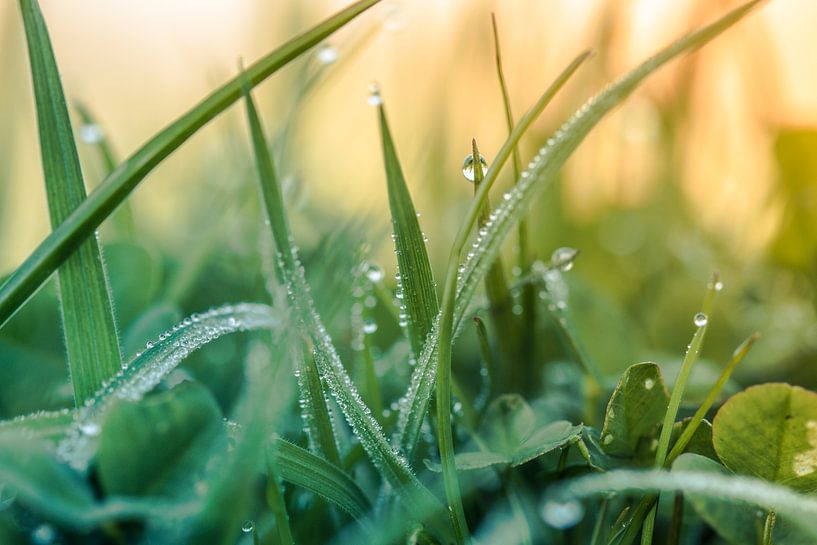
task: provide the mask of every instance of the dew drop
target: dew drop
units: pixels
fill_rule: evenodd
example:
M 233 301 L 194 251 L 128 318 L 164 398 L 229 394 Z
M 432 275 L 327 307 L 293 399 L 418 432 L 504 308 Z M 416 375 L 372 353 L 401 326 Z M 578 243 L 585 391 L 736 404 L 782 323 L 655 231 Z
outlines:
M 569 247 L 562 247 L 555 249 L 551 256 L 551 262 L 552 266 L 556 267 L 562 271 L 568 271 L 572 269 L 574 264 L 575 259 L 579 252 L 577 249 Z
M 644 385 L 645 389 L 650 390 L 654 387 L 655 383 L 653 379 L 649 379 L 649 378 L 644 381 Z
M 101 128 L 96 124 L 83 124 L 79 130 L 79 135 L 82 142 L 89 144 L 93 144 L 101 142 L 103 135 Z
M 32 533 L 32 542 L 38 545 L 47 545 L 53 543 L 56 537 L 56 530 L 49 524 L 42 524 L 37 526 Z
M 724 285 L 722 281 L 718 280 L 719 281 L 716 281 L 713 287 L 715 291 L 719 292 L 723 289 Z
M 369 263 L 366 265 L 365 274 L 367 279 L 374 283 L 378 283 L 382 281 L 384 277 L 384 272 L 382 268 L 378 265 L 374 263 Z
M 101 431 L 100 427 L 97 423 L 93 422 L 86 422 L 80 425 L 80 430 L 84 435 L 93 437 L 99 435 Z
M 706 314 L 701 312 L 695 314 L 694 319 L 693 318 L 694 323 L 697 327 L 701 327 L 706 326 L 708 322 L 708 318 Z
M 560 502 L 554 501 L 546 501 L 541 510 L 541 515 L 544 521 L 549 525 L 558 529 L 565 529 L 575 526 L 584 517 L 584 507 L 579 502 L 575 501 Z
M 376 332 L 378 328 L 377 324 L 374 320 L 368 319 L 364 323 L 362 328 L 364 333 L 368 334 L 372 334 Z
M 255 526 L 253 521 L 251 520 L 246 520 L 243 524 L 241 528 L 242 532 L 247 533 L 253 532 L 255 530 Z
M 379 106 L 383 104 L 383 100 L 382 98 L 379 83 L 374 82 L 369 85 L 368 92 L 367 103 L 372 106 Z
M 474 159 L 473 154 L 469 154 L 465 157 L 462 168 L 462 172 L 464 176 L 468 181 L 473 182 L 475 181 L 475 172 Z M 487 161 L 484 156 L 480 153 L 479 160 L 483 174 L 487 171 L 489 165 Z
M 339 55 L 338 51 L 335 47 L 330 44 L 324 44 L 317 50 L 316 57 L 321 64 L 328 65 L 332 64 L 337 61 Z

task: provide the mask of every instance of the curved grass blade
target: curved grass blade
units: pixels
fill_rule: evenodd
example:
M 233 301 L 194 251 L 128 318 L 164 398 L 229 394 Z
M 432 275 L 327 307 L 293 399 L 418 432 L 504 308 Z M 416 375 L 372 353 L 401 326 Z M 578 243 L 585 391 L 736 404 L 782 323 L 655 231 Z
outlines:
M 94 236 L 80 244 L 75 254 L 66 260 L 59 272 L 59 298 L 67 356 L 76 405 L 80 406 L 108 379 L 120 370 L 122 361 L 108 282 L 99 242 Z M 56 229 L 86 198 L 84 182 L 59 74 L 47 30 L 37 0 L 21 0 L 20 4 L 27 39 L 35 97 L 43 167 L 51 224 Z
M 138 354 L 114 377 L 78 410 L 65 438 L 58 445 L 58 455 L 77 469 L 85 469 L 96 445 L 101 429 L 104 413 L 116 399 L 136 401 L 150 391 L 184 359 L 195 350 L 224 335 L 234 332 L 276 328 L 287 322 L 280 317 L 280 312 L 266 305 L 243 303 L 221 307 L 202 314 L 194 314 L 168 332 L 160 336 L 157 342 L 149 342 L 144 352 Z
M 223 85 L 151 139 L 127 159 L 90 194 L 35 250 L 0 287 L 0 327 L 4 324 L 27 299 L 39 288 L 56 269 L 127 197 L 152 169 L 207 123 L 240 98 L 241 85 L 238 76 Z M 255 86 L 379 1 L 375 0 L 359 0 L 273 51 L 247 68 L 246 74 L 251 86 Z
M 590 101 L 562 126 L 533 160 L 516 185 L 504 197 L 503 208 L 497 209 L 493 233 L 489 226 L 482 240 L 478 240 L 477 249 L 485 249 L 490 258 L 482 263 L 482 267 L 489 267 L 499 250 L 500 243 L 511 227 L 524 213 L 535 192 L 543 187 L 543 181 L 552 181 L 563 165 L 594 126 L 609 112 L 632 92 L 645 78 L 662 65 L 680 54 L 699 47 L 736 22 L 753 8 L 760 0 L 756 0 L 736 9 L 714 23 L 690 34 L 666 48 L 631 72 Z M 487 200 L 488 192 L 513 147 L 515 130 L 500 151 L 474 201 L 460 230 L 450 256 L 443 294 L 437 357 L 437 400 L 438 434 L 445 487 L 450 510 L 456 520 L 455 529 L 463 530 L 465 523 L 455 466 L 451 426 L 450 401 L 451 350 L 454 331 L 454 314 L 458 289 L 460 256 L 470 232 L 476 223 L 481 208 Z
M 8 433 L 17 433 L 25 437 L 32 438 L 50 440 L 56 440 L 62 437 L 74 418 L 74 411 L 67 409 L 56 411 L 43 411 L 27 415 L 19 416 L 12 419 L 0 422 L 0 435 Z
M 419 356 L 438 312 L 438 302 L 433 275 L 429 260 L 424 238 L 393 142 L 382 101 L 378 109 L 381 136 L 395 246 L 398 264 L 398 293 L 401 299 L 401 313 L 404 313 L 407 321 L 410 345 L 415 359 Z
M 311 491 L 319 495 L 338 506 L 356 519 L 360 519 L 370 513 L 372 507 L 368 498 L 356 483 L 339 467 L 283 439 L 277 438 L 273 445 L 277 462 L 277 467 L 283 480 Z
M 375 467 L 404 501 L 405 506 L 418 515 L 430 505 L 443 510 L 436 498 L 423 486 L 412 472 L 407 460 L 394 452 L 380 425 L 362 399 L 346 370 L 315 307 L 299 256 L 299 252 L 290 232 L 280 186 L 249 90 L 245 87 L 245 100 L 255 151 L 263 202 L 277 250 L 278 269 L 303 333 L 309 337 L 314 345 L 314 354 L 319 374 Z M 434 532 L 443 537 L 448 531 L 445 525 L 435 522 Z
M 810 535 L 817 538 L 817 527 L 812 523 L 817 515 L 817 501 L 811 496 L 797 493 L 786 487 L 755 478 L 731 475 L 720 475 L 709 471 L 665 470 L 613 470 L 602 474 L 595 474 L 575 479 L 549 489 L 545 495 L 545 504 L 552 502 L 556 505 L 563 505 L 593 497 L 613 493 L 663 492 L 691 494 L 729 501 L 747 502 L 767 510 L 773 510 Z M 696 456 L 687 454 L 678 458 L 679 464 L 686 456 Z
M 412 450 L 417 441 L 422 423 L 427 411 L 429 401 L 435 382 L 440 333 L 440 315 L 439 312 L 434 328 L 427 339 L 406 393 L 400 401 L 400 413 L 398 419 L 397 441 L 405 453 Z M 480 195 L 487 195 L 488 179 L 495 179 L 499 169 L 507 160 L 513 147 L 558 91 L 589 56 L 590 52 L 584 52 L 574 59 L 520 121 L 496 158 L 480 190 Z M 480 265 L 479 273 L 475 274 L 474 270 L 463 269 L 462 275 L 468 274 L 468 290 L 459 290 L 457 294 L 458 305 L 454 312 L 454 331 L 458 331 L 474 291 L 487 272 L 489 263 L 481 252 L 482 260 L 474 253 L 470 261 L 465 262 L 474 269 L 477 261 Z M 482 202 L 476 199 L 472 202 L 471 210 L 480 210 Z M 490 225 L 486 226 L 486 236 L 491 230 L 491 225 L 497 226 L 497 222 L 489 219 Z M 482 235 L 478 240 L 484 248 Z M 501 238 L 508 234 L 505 232 L 497 236 Z M 466 238 L 474 224 L 465 233 Z M 460 251 L 465 242 L 461 240 Z

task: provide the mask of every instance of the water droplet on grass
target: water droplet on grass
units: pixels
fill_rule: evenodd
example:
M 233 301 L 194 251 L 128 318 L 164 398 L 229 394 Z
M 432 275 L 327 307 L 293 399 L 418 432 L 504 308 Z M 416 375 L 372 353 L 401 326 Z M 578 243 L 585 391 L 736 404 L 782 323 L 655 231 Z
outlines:
M 103 133 L 100 127 L 96 124 L 83 124 L 79 130 L 79 135 L 82 142 L 89 144 L 99 143 L 103 137 Z
M 541 515 L 544 521 L 549 525 L 558 529 L 565 529 L 575 526 L 584 517 L 584 508 L 579 502 L 575 501 L 560 502 L 554 501 L 546 501 L 542 508 Z
M 574 264 L 574 261 L 579 252 L 579 250 L 569 247 L 559 247 L 551 254 L 551 262 L 552 266 L 556 267 L 562 271 L 566 272 L 572 269 Z
M 384 276 L 384 272 L 382 268 L 378 265 L 374 263 L 368 263 L 366 266 L 365 273 L 366 277 L 373 283 L 378 283 L 383 280 Z
M 35 528 L 35 529 L 32 533 L 32 542 L 38 545 L 47 545 L 53 543 L 56 537 L 56 530 L 49 524 L 41 524 Z
M 84 435 L 93 437 L 99 435 L 101 431 L 100 427 L 97 423 L 93 422 L 87 422 L 80 425 L 80 430 Z
M 322 64 L 327 65 L 332 64 L 337 61 L 339 55 L 338 51 L 335 47 L 330 44 L 323 44 L 317 51 L 316 56 L 317 60 Z
M 649 379 L 649 378 L 644 381 L 644 385 L 645 389 L 650 390 L 654 387 L 655 383 L 653 379 Z
M 378 328 L 377 324 L 374 320 L 368 319 L 363 324 L 362 328 L 364 333 L 368 334 L 372 334 L 376 332 Z
M 367 103 L 372 106 L 379 106 L 383 104 L 383 100 L 381 95 L 379 83 L 374 82 L 369 85 L 369 93 L 367 99 Z
M 243 524 L 241 528 L 242 532 L 247 533 L 253 532 L 255 528 L 254 523 L 252 520 L 246 520 Z
M 471 182 L 475 182 L 475 169 L 473 153 L 466 156 L 466 157 L 463 163 L 462 170 L 464 177 Z M 479 156 L 479 161 L 482 168 L 483 176 L 488 169 L 488 163 L 484 156 L 481 153 Z
M 708 322 L 708 318 L 706 314 L 701 312 L 695 314 L 693 321 L 694 321 L 695 326 L 700 327 L 706 326 Z

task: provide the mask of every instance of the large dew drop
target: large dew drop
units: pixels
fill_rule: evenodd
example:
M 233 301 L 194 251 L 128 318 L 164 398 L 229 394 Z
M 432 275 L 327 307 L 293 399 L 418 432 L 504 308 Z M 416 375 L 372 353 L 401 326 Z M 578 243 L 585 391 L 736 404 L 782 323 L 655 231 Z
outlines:
M 552 266 L 566 272 L 572 269 L 574 264 L 575 259 L 579 252 L 577 249 L 569 247 L 561 247 L 552 252 L 551 261 Z
M 364 266 L 365 274 L 369 281 L 373 283 L 378 283 L 382 281 L 384 277 L 384 272 L 382 268 L 378 265 L 370 262 Z
M 462 171 L 465 178 L 471 182 L 475 182 L 475 164 L 473 154 L 468 154 L 463 162 Z M 479 161 L 482 168 L 483 176 L 487 171 L 489 166 L 487 161 L 481 153 L 479 156 Z
M 558 529 L 566 529 L 574 526 L 580 522 L 584 515 L 584 508 L 582 504 L 576 501 L 559 502 L 549 500 L 542 506 L 541 515 L 546 524 Z
M 693 320 L 695 325 L 695 326 L 700 327 L 706 326 L 708 322 L 708 318 L 706 314 L 701 312 L 700 312 L 696 314 L 695 315 Z

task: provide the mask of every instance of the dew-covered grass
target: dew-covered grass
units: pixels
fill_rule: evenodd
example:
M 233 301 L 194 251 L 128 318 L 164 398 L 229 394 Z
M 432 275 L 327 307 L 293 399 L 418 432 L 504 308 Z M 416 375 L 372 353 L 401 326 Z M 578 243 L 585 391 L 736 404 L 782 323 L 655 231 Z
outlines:
M 564 163 L 598 124 L 660 67 L 705 45 L 759 7 L 752 1 L 672 43 L 590 97 L 526 158 L 520 144 L 556 95 L 593 60 L 591 51 L 579 52 L 517 120 L 503 71 L 498 21 L 491 18 L 497 83 L 508 133 L 498 152 L 486 157 L 473 139 L 462 163 L 461 181 L 475 190 L 454 233 L 428 233 L 387 114 L 405 106 L 388 100 L 389 91 L 373 83 L 366 97 L 382 142 L 371 158 L 381 162 L 388 201 L 382 222 L 391 226 L 392 263 L 379 262 L 371 248 L 372 218 L 350 218 L 307 244 L 292 218 L 317 212 L 295 207 L 281 152 L 288 143 L 288 128 L 270 133 L 253 91 L 268 77 L 305 54 L 318 59 L 301 73 L 304 94 L 328 67 L 343 70 L 341 54 L 325 40 L 378 1 L 364 0 L 351 5 L 248 66 L 120 163 L 89 105 L 67 104 L 42 13 L 36 0 L 20 0 L 31 67 L 45 184 L 53 231 L 0 286 L 0 411 L 0 542 L 9 544 L 334 543 L 642 545 L 707 543 L 807 544 L 817 542 L 817 393 L 785 383 L 764 383 L 741 389 L 734 375 L 760 335 L 750 329 L 732 340 L 732 356 L 707 352 L 707 338 L 736 306 L 727 275 L 719 271 L 685 289 L 682 319 L 671 318 L 689 344 L 655 363 L 634 358 L 645 353 L 624 310 L 608 303 L 600 289 L 576 277 L 593 251 L 558 242 L 544 251 L 530 216 L 543 194 L 552 198 Z M 246 175 L 239 204 L 217 208 L 238 213 L 244 249 L 214 247 L 208 236 L 187 256 L 175 255 L 143 237 L 127 202 L 156 165 L 212 119 L 237 102 L 246 126 Z M 87 196 L 76 142 L 91 145 L 105 166 L 106 179 Z M 444 267 L 435 266 L 429 234 L 449 255 Z M 96 235 L 108 217 L 115 227 L 113 242 Z M 38 334 L 52 331 L 63 345 L 47 346 Z M 499 191 L 500 176 L 510 176 L 513 182 Z

